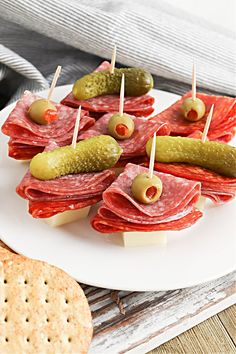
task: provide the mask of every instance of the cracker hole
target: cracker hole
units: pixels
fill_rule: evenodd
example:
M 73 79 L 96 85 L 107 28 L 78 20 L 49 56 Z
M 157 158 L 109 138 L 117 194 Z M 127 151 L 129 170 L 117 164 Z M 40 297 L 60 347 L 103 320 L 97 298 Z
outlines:
M 7 284 L 7 280 L 5 278 L 4 280 L 4 284 Z
M 6 342 L 9 342 L 9 340 L 7 336 L 5 339 Z
M 27 299 L 26 297 L 25 302 L 28 303 L 29 301 L 28 297 Z
M 50 337 L 46 340 L 49 342 L 51 342 L 51 338 Z
M 70 321 L 70 319 L 68 317 L 67 320 L 68 324 Z
M 45 299 L 45 302 L 48 303 L 49 302 L 48 299 Z
M 48 283 L 45 279 L 44 284 L 47 285 L 48 285 Z
M 68 304 L 69 303 L 68 299 L 65 299 L 65 303 Z
M 27 342 L 30 342 L 30 338 L 28 336 L 26 339 Z
M 5 317 L 4 320 L 6 322 L 8 322 L 8 317 Z
M 46 321 L 49 322 L 50 322 L 49 318 L 47 318 Z
M 29 322 L 29 318 L 26 318 L 25 321 L 28 322 Z
M 70 336 L 68 339 L 68 342 L 71 342 L 72 340 L 72 338 Z
M 8 299 L 6 297 L 4 301 L 6 304 L 8 301 Z
M 24 284 L 28 284 L 28 281 L 26 280 L 24 280 Z

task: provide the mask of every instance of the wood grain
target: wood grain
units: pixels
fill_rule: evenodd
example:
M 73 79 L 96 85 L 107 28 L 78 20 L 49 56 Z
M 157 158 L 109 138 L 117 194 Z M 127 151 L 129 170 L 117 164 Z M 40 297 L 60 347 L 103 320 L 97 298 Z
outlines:
M 148 354 L 232 354 L 236 353 L 236 347 L 230 335 L 228 333 L 230 329 L 235 336 L 236 328 L 235 324 L 236 306 L 235 305 L 217 315 L 214 316 L 195 327 L 187 331 L 175 338 L 167 342 L 156 349 L 149 352 Z M 221 321 L 221 318 L 227 319 L 225 327 Z M 234 319 L 230 317 L 234 315 Z
M 234 343 L 235 347 L 236 345 L 236 305 L 230 307 L 224 311 L 218 314 L 218 316 L 223 325 L 227 331 L 229 335 Z

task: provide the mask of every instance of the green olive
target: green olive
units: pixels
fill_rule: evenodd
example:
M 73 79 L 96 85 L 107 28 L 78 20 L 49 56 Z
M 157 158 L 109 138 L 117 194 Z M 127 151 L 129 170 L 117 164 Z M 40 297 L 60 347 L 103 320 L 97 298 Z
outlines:
M 184 100 L 182 104 L 181 109 L 185 118 L 189 121 L 190 121 L 194 122 L 199 120 L 204 116 L 206 107 L 205 106 L 204 102 L 201 99 L 197 98 L 194 100 L 193 101 L 192 97 L 189 97 Z
M 28 110 L 28 113 L 31 119 L 36 123 L 44 125 L 49 124 L 58 119 L 57 110 L 57 109 L 49 100 L 45 99 L 39 99 L 34 101 L 31 105 Z
M 117 139 L 122 140 L 130 138 L 133 133 L 134 129 L 134 122 L 132 118 L 127 114 L 120 115 L 119 113 L 115 113 L 110 119 L 108 123 L 108 131 L 111 136 Z
M 148 173 L 143 173 L 138 175 L 134 178 L 134 179 L 131 186 L 131 190 L 133 195 L 135 199 L 142 203 L 146 204 L 150 204 L 156 202 L 160 197 L 162 193 L 162 182 L 159 177 L 153 174 L 153 175 L 151 179 Z

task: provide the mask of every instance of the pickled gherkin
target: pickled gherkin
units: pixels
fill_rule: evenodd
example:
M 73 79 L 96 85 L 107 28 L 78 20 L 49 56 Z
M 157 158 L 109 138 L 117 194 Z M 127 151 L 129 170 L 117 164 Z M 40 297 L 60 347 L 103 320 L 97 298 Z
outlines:
M 139 68 L 121 68 L 119 69 L 115 69 L 113 74 L 108 70 L 98 72 L 94 72 L 90 74 L 84 76 L 80 79 L 76 81 L 73 87 L 72 92 L 74 97 L 79 100 L 84 100 L 102 95 L 113 94 L 119 94 L 120 90 L 122 74 L 125 73 L 125 94 L 128 96 L 140 96 L 145 94 L 153 88 L 153 78 L 151 74 L 147 71 L 143 69 Z
M 78 142 L 75 149 L 70 145 L 57 148 L 51 151 L 43 152 L 34 156 L 30 163 L 30 173 L 36 178 L 42 180 L 51 180 L 65 175 L 77 173 L 99 172 L 114 166 L 119 159 L 122 152 L 122 150 L 114 138 L 107 135 L 100 135 Z
M 172 163 L 186 163 L 202 167 L 213 171 L 221 175 L 232 177 L 236 177 L 236 148 L 226 144 L 214 141 L 207 141 L 203 143 L 201 140 L 191 138 L 183 137 L 157 136 L 156 141 L 156 151 L 155 158 L 157 162 Z M 149 157 L 150 155 L 152 143 L 152 138 L 146 143 L 146 151 Z

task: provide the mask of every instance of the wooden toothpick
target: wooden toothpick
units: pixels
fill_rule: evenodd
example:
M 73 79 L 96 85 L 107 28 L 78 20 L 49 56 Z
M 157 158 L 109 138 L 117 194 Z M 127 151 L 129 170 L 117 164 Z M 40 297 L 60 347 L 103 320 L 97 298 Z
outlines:
M 48 94 L 47 99 L 50 100 L 54 89 L 56 85 L 58 79 L 60 75 L 61 69 L 63 67 L 59 66 L 58 66 L 54 75 L 50 88 Z
M 192 98 L 195 102 L 196 98 L 196 67 L 195 62 L 193 62 L 192 73 Z
M 152 178 L 153 176 L 154 164 L 155 160 L 156 144 L 156 131 L 153 136 L 151 152 L 150 156 L 149 169 L 149 177 Z
M 81 106 L 79 106 L 79 107 L 76 119 L 74 131 L 73 136 L 72 142 L 72 146 L 75 150 L 76 146 L 77 138 L 78 134 L 79 126 L 81 114 Z
M 125 77 L 123 73 L 122 75 L 121 83 L 120 92 L 120 97 L 119 112 L 120 115 L 123 115 L 124 107 L 124 93 L 125 89 L 124 91 L 125 85 Z
M 113 49 L 112 56 L 110 69 L 110 73 L 112 74 L 114 73 L 116 58 L 116 46 L 115 44 Z
M 202 137 L 201 141 L 204 143 L 205 143 L 207 136 L 211 121 L 213 115 L 214 105 L 213 103 L 212 105 L 206 121 Z

